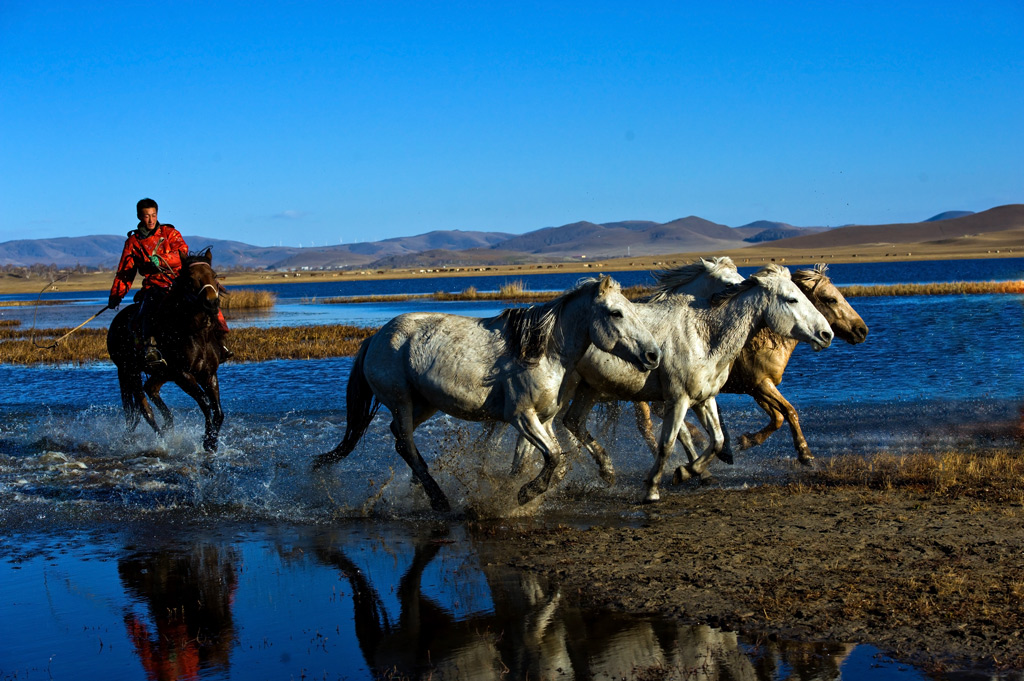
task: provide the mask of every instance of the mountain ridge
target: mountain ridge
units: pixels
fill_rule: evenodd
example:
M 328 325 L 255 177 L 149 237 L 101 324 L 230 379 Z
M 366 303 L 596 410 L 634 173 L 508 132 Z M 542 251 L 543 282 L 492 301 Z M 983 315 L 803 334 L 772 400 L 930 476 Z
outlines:
M 277 270 L 414 267 L 418 266 L 516 264 L 632 256 L 733 251 L 767 243 L 782 249 L 821 248 L 879 243 L 907 243 L 955 238 L 1024 226 L 1024 204 L 1009 204 L 980 212 L 948 211 L 919 222 L 882 225 L 851 225 L 833 228 L 799 227 L 783 222 L 760 220 L 735 228 L 692 215 L 662 223 L 643 220 L 629 220 L 601 223 L 582 221 L 515 234 L 500 232 L 441 230 L 405 237 L 317 247 L 262 246 L 196 235 L 185 235 L 186 241 L 196 251 L 210 246 L 219 267 Z M 0 266 L 55 265 L 60 268 L 83 267 L 113 269 L 121 253 L 125 237 L 114 235 L 15 240 L 0 243 Z

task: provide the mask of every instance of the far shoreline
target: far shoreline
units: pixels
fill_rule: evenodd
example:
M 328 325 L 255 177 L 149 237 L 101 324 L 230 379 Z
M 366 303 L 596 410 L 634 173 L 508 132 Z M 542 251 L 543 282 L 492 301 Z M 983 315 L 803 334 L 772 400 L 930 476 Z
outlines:
M 837 264 L 1012 258 L 1024 258 L 1024 243 L 1017 244 L 1001 241 L 998 249 L 991 243 L 962 244 L 962 248 L 950 248 L 950 244 L 876 244 L 831 249 L 826 252 L 763 247 L 716 252 L 695 252 L 601 259 L 507 265 L 481 265 L 384 269 L 319 270 L 299 271 L 221 271 L 220 277 L 226 286 L 256 286 L 264 284 L 314 283 L 332 281 L 363 281 L 452 277 L 504 276 L 511 277 L 556 272 L 575 274 L 592 274 L 602 272 L 657 270 L 685 264 L 701 257 L 730 256 L 739 267 L 756 267 L 773 262 L 787 266 L 804 266 L 818 263 Z M 111 270 L 71 275 L 48 290 L 71 292 L 102 292 L 108 290 L 115 274 Z M 46 281 L 37 277 L 25 278 L 6 273 L 0 275 L 0 295 L 38 293 L 45 288 Z

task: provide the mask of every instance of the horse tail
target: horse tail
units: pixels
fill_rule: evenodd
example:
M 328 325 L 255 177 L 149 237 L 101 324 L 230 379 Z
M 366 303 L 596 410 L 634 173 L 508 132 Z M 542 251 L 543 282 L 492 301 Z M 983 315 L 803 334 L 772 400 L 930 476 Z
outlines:
M 127 429 L 131 431 L 137 427 L 142 414 L 142 407 L 139 400 L 139 395 L 142 391 L 141 377 L 136 373 L 132 373 L 128 368 L 118 367 L 117 371 L 123 410 L 125 416 Z
M 312 468 L 316 470 L 341 460 L 350 454 L 364 434 L 372 420 L 381 406 L 366 379 L 364 367 L 366 354 L 371 338 L 364 340 L 357 353 L 351 370 L 346 392 L 347 419 L 346 430 L 343 440 L 335 449 L 317 457 Z

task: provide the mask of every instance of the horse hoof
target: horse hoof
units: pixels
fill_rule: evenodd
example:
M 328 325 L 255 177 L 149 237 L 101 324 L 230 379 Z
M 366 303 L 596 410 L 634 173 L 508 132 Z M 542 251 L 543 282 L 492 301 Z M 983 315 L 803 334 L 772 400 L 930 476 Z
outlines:
M 648 492 L 644 499 L 644 503 L 655 503 L 660 501 L 660 492 L 655 489 Z
M 807 467 L 813 467 L 815 464 L 815 456 L 807 454 L 809 455 L 800 455 L 798 458 L 800 464 Z
M 451 509 L 449 502 L 444 498 L 437 499 L 431 499 L 431 505 L 432 509 L 436 512 L 443 513 L 449 513 Z
M 614 486 L 616 480 L 615 473 L 613 469 L 601 469 L 599 473 L 600 478 L 609 486 Z
M 691 476 L 689 472 L 681 466 L 676 468 L 673 474 L 672 482 L 674 485 L 678 485 L 689 479 Z
M 734 465 L 734 456 L 731 450 L 724 449 L 717 453 L 716 457 L 728 465 Z
M 749 434 L 744 434 L 739 440 L 739 449 L 742 451 L 753 447 L 756 443 L 753 439 Z

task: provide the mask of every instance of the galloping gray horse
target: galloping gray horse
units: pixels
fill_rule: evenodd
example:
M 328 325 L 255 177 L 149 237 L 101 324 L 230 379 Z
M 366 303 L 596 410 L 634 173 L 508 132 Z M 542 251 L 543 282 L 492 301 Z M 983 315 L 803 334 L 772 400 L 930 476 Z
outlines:
M 600 400 L 665 401 L 666 418 L 660 435 L 656 462 L 647 477 L 647 502 L 660 499 L 658 487 L 676 438 L 680 439 L 692 460 L 698 458 L 683 418 L 692 405 L 712 442 L 699 460 L 703 465 L 723 447 L 724 439 L 714 399 L 727 379 L 731 365 L 749 339 L 760 329 L 766 326 L 783 336 L 810 343 L 816 349 L 827 347 L 834 336 L 827 322 L 793 283 L 787 269 L 770 264 L 742 282 L 712 296 L 710 303 L 682 294 L 672 294 L 638 308 L 642 319 L 652 330 L 664 353 L 663 361 L 657 371 L 641 372 L 610 355 L 594 352 L 593 361 L 581 362 L 577 368 L 583 379 L 566 419 L 577 419 Z
M 673 301 L 667 301 L 672 294 L 686 293 L 696 298 L 705 299 L 729 286 L 743 281 L 744 277 L 739 274 L 733 261 L 727 257 L 702 258 L 683 266 L 654 273 L 656 283 L 652 294 L 646 299 L 637 302 L 637 310 L 645 324 L 652 328 L 674 323 L 671 315 L 665 313 L 666 304 L 671 305 Z M 605 449 L 587 429 L 587 419 L 594 405 L 593 401 L 582 401 L 575 397 L 563 419 L 564 425 L 588 451 L 599 468 L 599 475 L 610 485 L 614 484 L 615 478 L 614 467 Z M 533 450 L 522 437 L 517 445 L 511 473 L 517 477 L 523 468 L 527 453 Z M 584 376 L 588 374 L 592 365 L 600 360 L 603 351 L 595 347 L 589 347 L 577 368 Z M 637 422 L 642 431 L 645 426 L 647 434 L 651 432 L 649 415 L 645 413 L 642 421 L 639 413 Z M 671 343 L 662 350 L 670 353 Z
M 607 277 L 587 281 L 545 305 L 510 309 L 493 318 L 483 319 L 436 313 L 409 313 L 394 318 L 361 345 L 347 385 L 347 430 L 337 448 L 316 458 L 315 469 L 342 459 L 354 449 L 381 404 L 390 410 L 396 449 L 422 484 L 435 511 L 449 511 L 449 503 L 430 473 L 413 440 L 413 431 L 439 410 L 458 418 L 473 421 L 505 421 L 544 453 L 545 464 L 538 476 L 520 489 L 517 500 L 523 505 L 545 491 L 565 473 L 561 453 L 550 422 L 572 396 L 578 381 L 574 368 L 592 343 L 640 373 L 655 369 L 661 361 L 661 349 L 638 317 L 634 305 L 622 295 L 618 283 Z

